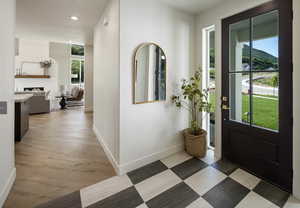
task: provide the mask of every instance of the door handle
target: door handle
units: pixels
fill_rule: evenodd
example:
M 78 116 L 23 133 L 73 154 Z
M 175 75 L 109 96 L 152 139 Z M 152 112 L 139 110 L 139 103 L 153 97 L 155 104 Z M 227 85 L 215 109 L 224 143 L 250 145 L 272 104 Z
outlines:
M 228 97 L 224 96 L 222 98 L 223 103 L 224 102 L 228 102 Z
M 231 110 L 229 109 L 231 108 L 226 105 L 222 105 L 222 110 Z

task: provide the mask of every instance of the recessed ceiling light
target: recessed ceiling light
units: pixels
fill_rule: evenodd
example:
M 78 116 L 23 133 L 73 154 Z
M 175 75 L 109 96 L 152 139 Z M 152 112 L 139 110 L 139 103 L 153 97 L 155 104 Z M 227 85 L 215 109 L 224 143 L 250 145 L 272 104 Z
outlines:
M 76 21 L 80 20 L 79 19 L 77 16 L 71 16 L 70 19 Z

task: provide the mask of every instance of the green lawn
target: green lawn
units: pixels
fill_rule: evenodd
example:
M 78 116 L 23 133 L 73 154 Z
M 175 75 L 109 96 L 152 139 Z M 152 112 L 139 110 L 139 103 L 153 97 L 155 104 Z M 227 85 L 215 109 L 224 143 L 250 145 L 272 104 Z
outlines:
M 253 117 L 254 125 L 274 130 L 278 130 L 278 100 L 272 99 L 267 99 L 271 97 L 266 96 L 266 98 L 256 97 L 254 95 L 253 100 Z M 243 119 L 246 123 L 247 119 L 247 115 L 245 113 L 250 111 L 249 108 L 249 96 L 247 95 L 243 95 Z M 213 91 L 210 96 L 210 101 L 212 104 L 212 111 L 215 111 L 216 105 L 215 94 Z

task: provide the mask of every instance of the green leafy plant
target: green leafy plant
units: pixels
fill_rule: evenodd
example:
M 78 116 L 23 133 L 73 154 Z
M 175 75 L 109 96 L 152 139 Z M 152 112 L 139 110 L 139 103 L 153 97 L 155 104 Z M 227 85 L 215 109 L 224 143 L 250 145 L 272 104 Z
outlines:
M 188 80 L 184 79 L 182 80 L 181 91 L 178 95 L 173 95 L 171 99 L 174 104 L 179 108 L 184 108 L 189 111 L 191 116 L 190 121 L 190 133 L 194 135 L 198 135 L 202 134 L 204 130 L 200 128 L 200 123 L 199 112 L 210 112 L 211 107 L 211 103 L 209 101 L 209 90 L 200 90 L 201 78 L 201 73 L 198 69 L 194 75 Z

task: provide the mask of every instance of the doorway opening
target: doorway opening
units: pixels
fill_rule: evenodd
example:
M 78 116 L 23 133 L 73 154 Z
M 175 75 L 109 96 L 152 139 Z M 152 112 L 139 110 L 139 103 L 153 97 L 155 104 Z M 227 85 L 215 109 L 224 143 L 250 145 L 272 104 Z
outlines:
M 215 126 L 216 122 L 215 116 L 216 114 L 216 79 L 215 58 L 215 25 L 203 29 L 203 59 L 202 82 L 202 88 L 209 90 L 209 100 L 212 105 L 211 113 L 205 113 L 203 117 L 203 128 L 207 131 L 208 135 L 208 140 L 207 144 L 209 149 L 214 150 L 216 146 L 215 132 L 216 130 Z
M 293 96 L 292 92 L 293 86 L 291 56 L 292 58 L 292 1 L 272 1 L 222 20 L 222 157 L 230 160 L 243 168 L 289 192 L 292 190 L 293 173 L 292 164 L 292 135 L 293 129 L 292 122 Z

